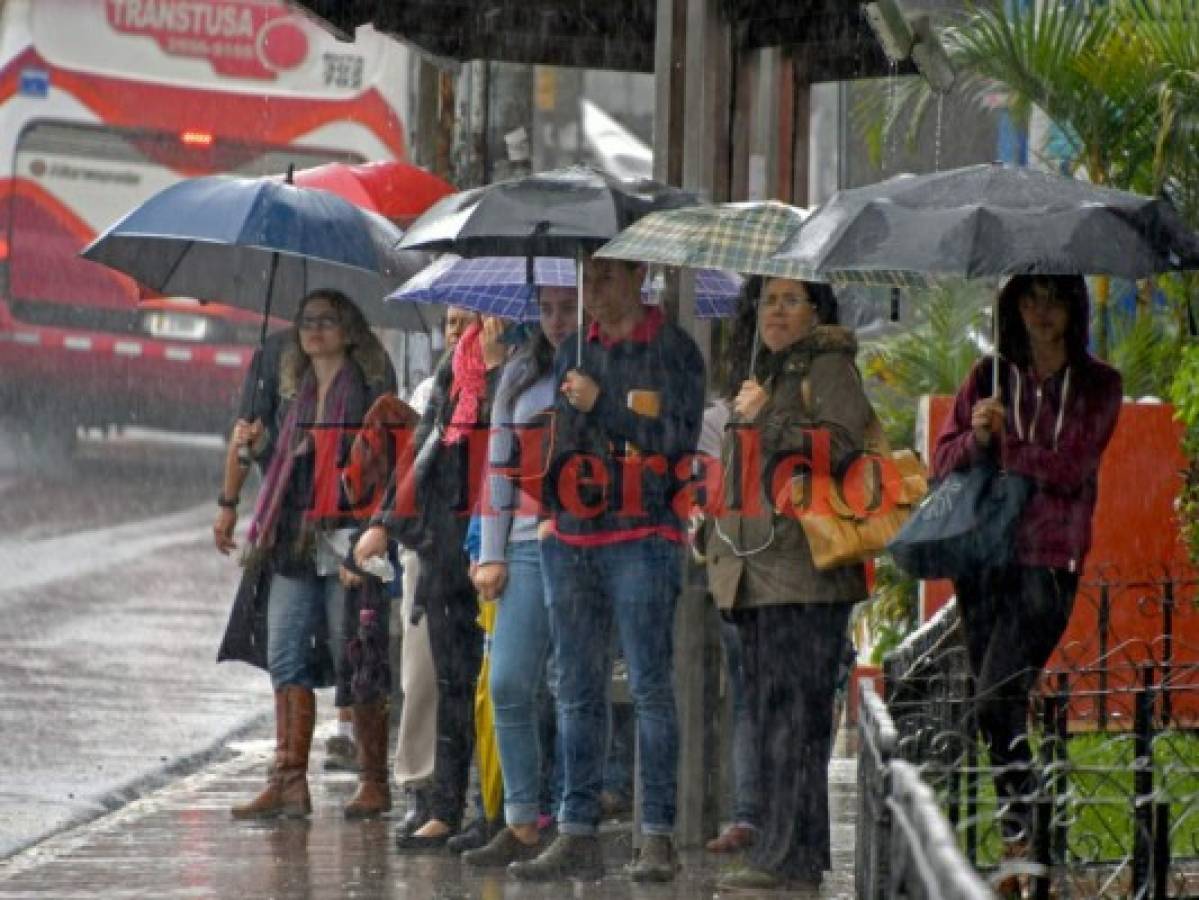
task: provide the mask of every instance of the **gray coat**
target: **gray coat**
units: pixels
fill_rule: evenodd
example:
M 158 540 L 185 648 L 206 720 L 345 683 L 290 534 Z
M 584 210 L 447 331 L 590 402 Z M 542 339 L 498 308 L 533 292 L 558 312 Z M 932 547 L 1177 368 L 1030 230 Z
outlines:
M 836 326 L 818 326 L 806 337 L 776 355 L 767 353 L 758 373 L 770 397 L 752 424 L 761 442 L 761 466 L 745 478 L 757 491 L 761 510 L 755 515 L 743 515 L 744 504 L 733 506 L 740 477 L 735 453 L 737 442 L 745 443 L 747 436 L 738 437 L 735 423 L 726 432 L 722 447 L 725 500 L 729 512 L 719 518 L 707 541 L 709 588 L 721 609 L 744 609 L 778 604 L 856 602 L 867 596 L 863 565 L 852 565 L 824 571 L 816 570 L 800 523 L 792 516 L 779 514 L 764 482 L 771 469 L 771 462 L 790 452 L 811 452 L 806 430 L 823 429 L 829 434 L 831 472 L 836 473 L 863 448 L 864 435 L 874 416 L 854 363 L 857 345 L 851 330 Z

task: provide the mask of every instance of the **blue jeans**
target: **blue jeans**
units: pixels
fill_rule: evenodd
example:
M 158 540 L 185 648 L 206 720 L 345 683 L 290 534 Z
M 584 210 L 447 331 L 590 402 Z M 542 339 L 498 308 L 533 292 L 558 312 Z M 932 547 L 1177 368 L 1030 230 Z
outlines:
M 759 813 L 759 779 L 755 717 L 746 692 L 743 650 L 737 624 L 722 617 L 720 621 L 720 636 L 727 666 L 732 697 L 733 718 L 732 766 L 734 779 L 733 822 L 739 825 L 757 825 Z
M 268 604 L 267 627 L 268 668 L 274 689 L 278 690 L 287 685 L 297 685 L 311 689 L 317 687 L 317 675 L 313 668 L 314 651 L 313 647 L 323 617 L 329 651 L 335 668 L 339 673 L 345 665 L 344 652 L 345 594 L 337 576 L 294 577 L 275 574 L 271 581 Z
M 551 630 L 558 679 L 559 711 L 566 781 L 559 819 L 561 832 L 569 834 L 595 834 L 599 821 L 607 738 L 612 627 L 615 623 L 629 667 L 630 687 L 636 713 L 642 784 L 642 831 L 647 834 L 672 834 L 676 808 L 678 735 L 673 684 L 673 638 L 675 607 L 680 586 L 680 547 L 658 537 L 603 546 L 578 549 L 551 537 L 540 544 L 548 592 Z
M 514 542 L 506 548 L 507 582 L 499 602 L 491 646 L 490 690 L 504 784 L 504 808 L 506 824 L 525 825 L 535 823 L 539 815 L 542 760 L 538 707 L 540 692 L 547 689 L 546 664 L 550 646 L 550 635 L 538 541 Z

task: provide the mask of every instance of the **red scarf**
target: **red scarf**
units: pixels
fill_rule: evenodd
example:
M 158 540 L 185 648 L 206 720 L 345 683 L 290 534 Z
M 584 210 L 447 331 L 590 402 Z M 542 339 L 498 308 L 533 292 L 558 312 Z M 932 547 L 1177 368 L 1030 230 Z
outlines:
M 465 438 L 472 427 L 479 423 L 480 408 L 486 392 L 486 367 L 482 346 L 482 323 L 477 321 L 465 331 L 455 348 L 452 360 L 452 385 L 450 395 L 456 402 L 451 420 L 443 439 L 444 445 L 451 445 Z

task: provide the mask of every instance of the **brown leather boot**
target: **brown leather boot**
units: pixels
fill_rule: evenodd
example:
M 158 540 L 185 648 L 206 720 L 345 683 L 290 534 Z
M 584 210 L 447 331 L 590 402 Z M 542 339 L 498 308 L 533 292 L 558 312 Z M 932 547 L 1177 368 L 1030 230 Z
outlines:
M 388 739 L 388 706 L 385 698 L 370 703 L 353 705 L 352 710 L 354 737 L 358 750 L 359 783 L 356 793 L 344 808 L 344 816 L 349 819 L 359 819 L 376 817 L 392 809 L 387 759 Z
M 265 819 L 279 817 L 301 817 L 311 813 L 312 807 L 306 778 L 308 759 L 315 722 L 315 696 L 312 690 L 295 685 L 288 685 L 275 692 L 276 708 L 276 751 L 274 763 L 269 775 L 267 787 L 253 800 L 246 804 L 232 808 L 232 816 L 237 819 Z

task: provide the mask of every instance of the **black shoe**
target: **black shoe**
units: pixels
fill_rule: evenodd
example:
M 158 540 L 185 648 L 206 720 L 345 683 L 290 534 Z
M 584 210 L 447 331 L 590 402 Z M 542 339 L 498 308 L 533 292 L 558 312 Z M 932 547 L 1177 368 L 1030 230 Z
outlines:
M 680 867 L 671 837 L 667 835 L 651 834 L 644 836 L 642 845 L 635 859 L 626 869 L 633 882 L 668 882 L 673 880 Z
M 447 849 L 452 853 L 459 854 L 484 847 L 492 838 L 504 828 L 501 820 L 489 821 L 482 818 L 476 818 L 461 831 L 450 838 L 446 845 Z
M 469 866 L 483 868 L 501 868 L 515 862 L 529 861 L 537 857 L 546 848 L 546 842 L 540 838 L 536 843 L 529 845 L 519 840 L 510 828 L 504 827 L 486 846 L 466 851 L 462 855 L 463 862 Z
M 553 843 L 535 859 L 525 862 L 514 862 L 507 869 L 517 879 L 528 881 L 551 881 L 573 879 L 594 881 L 602 879 L 604 872 L 601 844 L 597 835 L 583 835 L 559 834 Z
M 430 819 L 430 815 L 423 791 L 410 788 L 406 790 L 406 811 L 396 828 L 397 834 L 410 834 Z
M 445 847 L 451 836 L 450 832 L 434 836 L 419 836 L 413 833 L 397 831 L 395 839 L 397 851 L 414 853 L 435 851 Z

